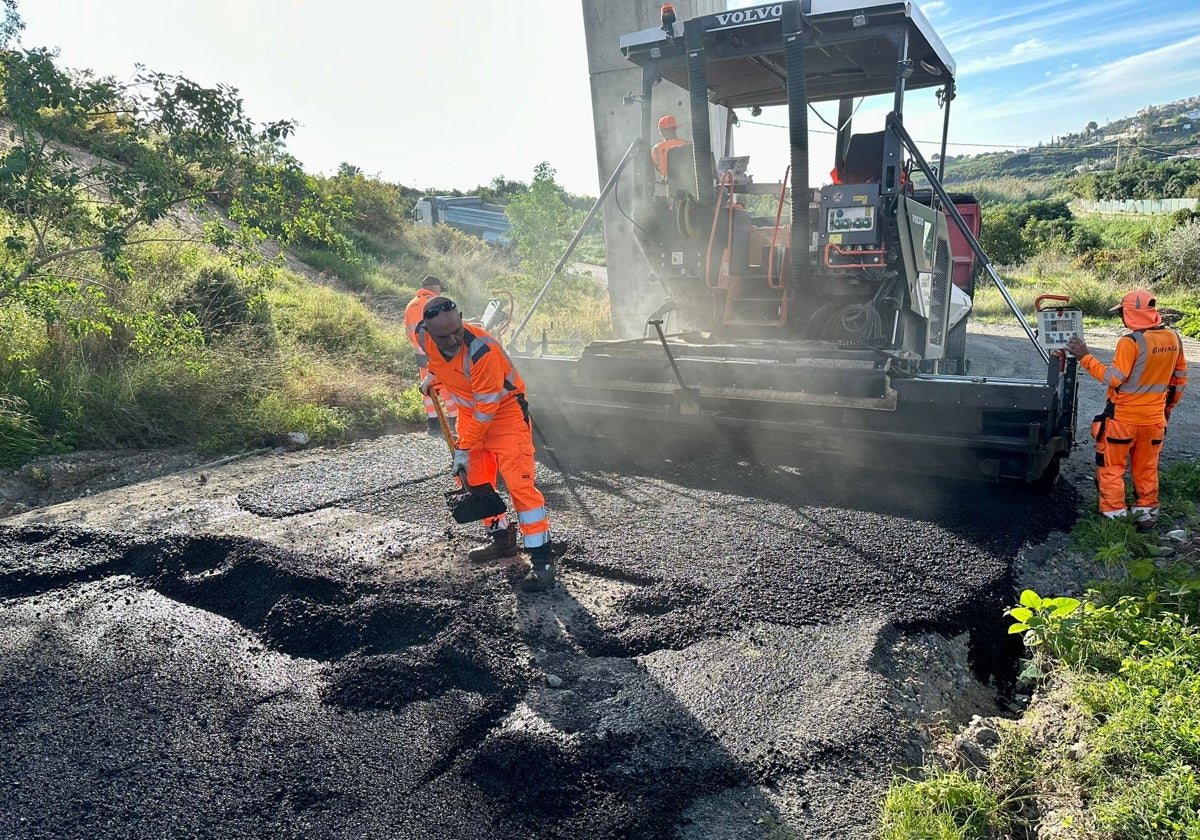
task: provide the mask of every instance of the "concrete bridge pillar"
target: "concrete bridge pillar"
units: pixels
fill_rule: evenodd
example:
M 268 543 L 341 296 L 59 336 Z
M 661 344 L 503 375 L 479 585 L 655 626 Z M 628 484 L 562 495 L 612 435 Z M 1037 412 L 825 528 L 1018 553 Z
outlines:
M 660 3 L 656 0 L 582 0 L 590 79 L 599 183 L 605 185 L 628 147 L 640 130 L 640 105 L 624 105 L 624 96 L 641 91 L 641 69 L 626 60 L 619 49 L 621 35 L 660 25 Z M 621 175 L 614 194 L 610 194 L 603 208 L 608 283 L 614 328 L 618 337 L 641 336 L 647 316 L 662 302 L 663 296 L 657 285 L 647 281 L 650 270 L 634 238 L 632 225 L 618 209 L 617 201 L 627 214 L 633 215 L 633 180 L 636 175 L 632 162 Z M 726 0 L 672 0 L 679 20 L 725 10 Z M 663 113 L 673 112 L 680 121 L 680 137 L 692 135 L 686 93 L 680 89 L 677 103 L 658 97 L 654 100 Z M 723 129 L 724 117 L 714 114 L 711 120 Z M 714 135 L 714 148 L 720 148 L 720 135 Z

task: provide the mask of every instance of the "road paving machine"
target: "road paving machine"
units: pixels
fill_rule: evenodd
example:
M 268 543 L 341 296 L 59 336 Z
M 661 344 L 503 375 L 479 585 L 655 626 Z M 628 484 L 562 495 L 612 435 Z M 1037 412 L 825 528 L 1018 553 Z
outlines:
M 673 436 L 711 436 L 745 450 L 747 443 L 824 451 L 857 465 L 987 480 L 1037 481 L 1052 478 L 1073 444 L 1076 406 L 1076 361 L 1041 345 L 978 244 L 980 207 L 971 195 L 949 194 L 907 131 L 902 116 L 906 93 L 931 89 L 943 111 L 941 162 L 955 89 L 955 63 L 921 11 L 910 2 L 792 0 L 677 20 L 671 6 L 663 6 L 661 25 L 623 36 L 619 45 L 626 59 L 642 69 L 642 88 L 627 99 L 641 104 L 641 131 L 601 194 L 597 207 L 629 163 L 636 184 L 633 229 L 657 293 L 641 301 L 647 321 L 643 338 L 594 342 L 569 359 L 512 343 L 540 424 L 580 435 L 645 434 L 656 428 Z M 966 325 L 977 276 L 995 281 L 1045 365 L 1045 378 L 1016 379 L 973 376 L 967 368 Z M 745 160 L 721 143 L 737 119 L 773 105 L 786 112 L 790 165 L 770 183 L 755 183 Z M 837 101 L 836 145 L 828 184 L 809 185 L 809 115 L 812 104 Z M 691 126 L 690 139 L 651 159 L 665 102 L 688 104 L 678 122 Z M 883 94 L 894 101 L 881 131 L 853 133 L 856 99 Z

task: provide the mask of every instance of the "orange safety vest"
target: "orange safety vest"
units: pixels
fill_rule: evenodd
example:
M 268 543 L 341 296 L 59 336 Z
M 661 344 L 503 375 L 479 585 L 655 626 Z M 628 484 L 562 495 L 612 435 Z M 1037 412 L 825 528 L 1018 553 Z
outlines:
M 668 176 L 668 167 L 667 154 L 670 149 L 682 146 L 687 145 L 688 141 L 680 138 L 671 138 L 662 141 L 654 146 L 651 151 L 651 157 L 654 164 L 657 168 L 664 179 Z
M 442 386 L 451 393 L 461 409 L 457 429 L 457 448 L 469 450 L 481 442 L 489 424 L 497 417 L 527 423 L 528 414 L 524 396 L 525 386 L 518 372 L 498 341 L 483 329 L 464 324 L 464 344 L 449 361 L 437 348 L 422 321 L 417 330 L 417 339 L 422 350 L 429 357 L 428 368 Z
M 428 366 L 428 357 L 419 343 L 417 337 L 417 329 L 424 319 L 424 310 L 430 300 L 438 295 L 429 289 L 420 288 L 413 299 L 406 306 L 404 315 L 406 334 L 414 349 L 419 367 L 424 368 Z
M 1186 362 L 1180 337 L 1175 331 L 1161 326 L 1131 332 L 1119 338 L 1112 364 L 1107 367 L 1089 352 L 1079 362 L 1091 376 L 1108 386 L 1106 414 L 1116 420 L 1135 425 L 1155 425 L 1165 422 L 1165 412 L 1176 405 L 1182 396 L 1187 380 Z

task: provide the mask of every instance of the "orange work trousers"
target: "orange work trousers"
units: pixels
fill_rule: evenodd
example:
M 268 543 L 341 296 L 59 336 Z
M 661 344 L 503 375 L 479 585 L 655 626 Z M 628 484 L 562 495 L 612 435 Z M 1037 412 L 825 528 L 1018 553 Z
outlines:
M 502 477 L 511 497 L 522 535 L 524 547 L 528 549 L 544 545 L 548 541 L 549 524 L 546 514 L 544 497 L 534 484 L 535 463 L 531 424 L 519 403 L 513 400 L 498 411 L 488 425 L 481 442 L 469 451 L 467 481 L 472 485 L 490 484 L 495 486 L 497 473 Z M 494 522 L 485 522 L 485 526 L 494 526 Z
M 1124 474 L 1130 461 L 1137 508 L 1157 509 L 1159 491 L 1158 464 L 1166 427 L 1165 423 L 1150 425 L 1136 425 L 1109 418 L 1098 418 L 1093 424 L 1097 466 L 1096 477 L 1099 494 L 1099 509 L 1102 514 L 1126 512 L 1126 503 Z

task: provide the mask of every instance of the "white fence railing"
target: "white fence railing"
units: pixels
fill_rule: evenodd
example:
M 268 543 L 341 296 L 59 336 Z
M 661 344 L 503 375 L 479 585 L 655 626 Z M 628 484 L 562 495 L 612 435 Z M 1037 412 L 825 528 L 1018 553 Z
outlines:
M 1184 209 L 1197 209 L 1200 204 L 1200 198 L 1182 198 L 1177 199 L 1113 200 L 1089 200 L 1077 199 L 1071 202 L 1071 207 L 1088 212 L 1157 214 L 1170 213 Z

